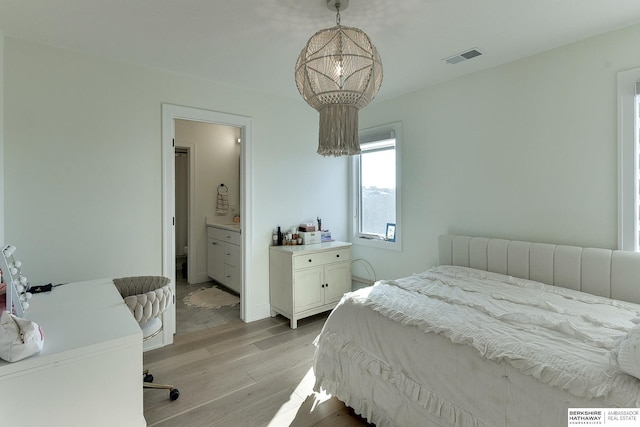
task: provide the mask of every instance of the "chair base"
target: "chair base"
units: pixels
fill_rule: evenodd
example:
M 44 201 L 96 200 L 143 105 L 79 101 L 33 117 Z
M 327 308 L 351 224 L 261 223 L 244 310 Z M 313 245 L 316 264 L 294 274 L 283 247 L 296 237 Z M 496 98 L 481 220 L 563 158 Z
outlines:
M 153 383 L 153 377 L 147 369 L 143 373 L 144 377 L 143 388 L 162 389 L 169 390 L 169 396 L 171 401 L 177 400 L 180 395 L 179 390 L 172 385 L 166 384 L 161 384 Z

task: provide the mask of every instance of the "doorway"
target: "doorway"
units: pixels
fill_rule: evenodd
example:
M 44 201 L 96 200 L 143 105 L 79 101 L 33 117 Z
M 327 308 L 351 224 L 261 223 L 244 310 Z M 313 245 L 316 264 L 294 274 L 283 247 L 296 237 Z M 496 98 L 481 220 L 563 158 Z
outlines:
M 238 226 L 233 232 L 239 245 L 241 226 L 240 218 L 241 198 L 240 185 L 241 127 L 181 119 L 174 119 L 175 155 L 174 181 L 175 193 L 176 312 L 176 334 L 183 334 L 220 325 L 240 318 L 239 301 L 241 290 L 237 272 L 240 268 L 238 246 L 225 248 L 213 246 L 209 243 L 212 224 L 234 224 Z M 232 282 L 226 275 L 212 269 L 215 259 L 219 259 L 221 263 L 233 262 L 234 273 Z M 218 198 L 223 187 L 225 204 L 220 206 Z M 224 251 L 234 252 L 232 261 L 229 253 Z
M 175 164 L 174 168 L 175 172 L 175 227 L 176 279 L 180 279 L 188 281 L 189 251 L 190 244 L 189 233 L 190 214 L 192 210 L 190 207 L 190 201 L 194 197 L 190 195 L 190 188 L 194 181 L 190 174 L 194 169 L 190 162 L 192 158 L 191 153 L 193 147 L 187 146 L 176 146 L 174 157 Z
M 241 286 L 240 318 L 245 321 L 252 321 L 252 290 L 250 285 L 252 276 L 252 238 L 251 220 L 252 210 L 252 172 L 251 167 L 252 120 L 247 117 L 168 104 L 162 104 L 162 174 L 163 214 L 162 273 L 171 279 L 175 294 L 176 275 L 175 204 L 175 120 L 185 120 L 237 127 L 240 131 L 240 191 L 240 199 L 239 208 L 242 225 L 240 258 L 241 262 L 240 280 Z M 164 321 L 165 327 L 162 337 L 162 343 L 157 346 L 172 344 L 176 328 L 175 304 L 168 309 Z M 187 262 L 190 270 L 193 263 Z M 195 157 L 193 150 L 190 157 Z

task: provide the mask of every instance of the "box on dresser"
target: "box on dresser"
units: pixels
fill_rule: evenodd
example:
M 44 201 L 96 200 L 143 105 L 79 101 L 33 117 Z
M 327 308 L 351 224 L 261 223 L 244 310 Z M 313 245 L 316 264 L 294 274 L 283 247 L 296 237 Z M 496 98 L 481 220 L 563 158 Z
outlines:
M 316 231 L 316 229 L 315 225 L 311 224 L 300 224 L 298 228 L 298 231 L 301 232 L 312 232 Z
M 319 243 L 321 243 L 321 232 L 315 231 L 313 232 L 300 232 L 299 234 L 302 238 L 302 243 L 305 245 Z

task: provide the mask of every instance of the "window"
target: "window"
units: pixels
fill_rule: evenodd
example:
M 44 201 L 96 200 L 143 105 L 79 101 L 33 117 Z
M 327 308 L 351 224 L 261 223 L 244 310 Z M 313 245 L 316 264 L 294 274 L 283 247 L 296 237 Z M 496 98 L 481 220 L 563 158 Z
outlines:
M 352 243 L 357 244 L 400 250 L 399 199 L 399 158 L 398 151 L 400 128 L 400 123 L 393 124 L 365 130 L 360 133 L 361 154 L 352 157 L 351 186 L 352 234 Z
M 640 69 L 635 69 L 618 73 L 618 103 L 619 107 L 618 116 L 619 135 L 618 154 L 618 249 L 633 251 L 640 251 L 640 155 L 639 137 L 640 133 Z

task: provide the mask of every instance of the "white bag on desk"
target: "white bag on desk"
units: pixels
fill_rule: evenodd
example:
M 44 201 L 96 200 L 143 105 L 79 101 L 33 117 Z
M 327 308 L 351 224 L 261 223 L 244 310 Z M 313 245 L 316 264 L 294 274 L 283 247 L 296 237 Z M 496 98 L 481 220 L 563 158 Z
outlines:
M 3 311 L 0 317 L 0 358 L 9 362 L 15 362 L 26 358 L 38 353 L 42 350 L 44 342 L 44 335 L 37 323 L 18 317 L 7 311 Z

